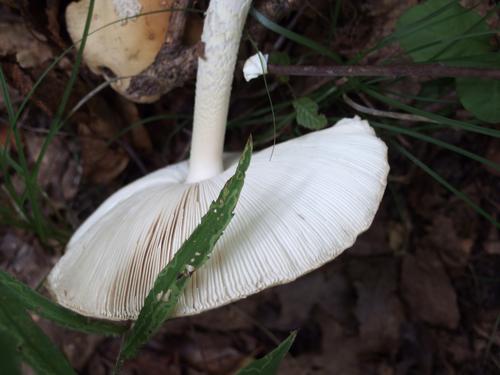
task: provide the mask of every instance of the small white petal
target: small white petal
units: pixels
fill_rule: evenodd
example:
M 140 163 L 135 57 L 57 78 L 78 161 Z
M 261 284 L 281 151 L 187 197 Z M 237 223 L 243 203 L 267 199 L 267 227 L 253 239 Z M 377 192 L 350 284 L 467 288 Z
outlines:
M 267 74 L 267 67 L 269 56 L 268 54 L 263 54 L 259 52 L 246 60 L 243 69 L 244 77 L 247 82 L 262 75 Z

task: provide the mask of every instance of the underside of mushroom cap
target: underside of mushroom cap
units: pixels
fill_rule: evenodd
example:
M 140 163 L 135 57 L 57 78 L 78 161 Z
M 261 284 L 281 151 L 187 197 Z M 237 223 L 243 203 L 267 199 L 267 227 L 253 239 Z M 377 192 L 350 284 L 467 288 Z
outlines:
M 171 12 L 169 11 L 159 12 L 168 9 L 173 0 L 95 0 L 94 9 L 90 32 L 84 52 L 84 60 L 94 73 L 103 75 L 108 79 L 114 76 L 123 77 L 137 75 L 153 63 L 164 42 Z M 68 32 L 75 43 L 82 38 L 90 0 L 81 0 L 70 3 L 66 10 L 66 20 Z M 123 79 L 112 83 L 112 87 L 117 91 L 125 95 L 131 79 Z M 127 20 L 123 19 L 139 15 L 140 16 Z
M 332 127 L 276 145 L 271 158 L 271 148 L 254 153 L 234 217 L 205 266 L 194 273 L 176 308 L 176 316 L 190 315 L 221 306 L 272 286 L 289 282 L 331 260 L 353 244 L 357 236 L 371 225 L 383 194 L 389 169 L 386 145 L 377 137 L 368 123 L 357 118 L 342 120 Z M 48 277 L 48 288 L 60 304 L 88 316 L 116 320 L 136 319 L 156 277 L 195 228 L 227 180 L 236 171 L 234 162 L 221 175 L 191 185 L 184 182 L 188 173 L 188 162 L 181 162 L 150 174 L 115 193 L 82 225 L 72 238 L 63 256 Z

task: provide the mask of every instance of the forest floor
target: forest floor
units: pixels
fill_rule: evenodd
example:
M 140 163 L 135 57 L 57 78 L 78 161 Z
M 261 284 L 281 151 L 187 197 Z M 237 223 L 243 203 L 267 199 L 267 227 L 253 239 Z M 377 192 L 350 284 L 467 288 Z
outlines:
M 299 334 L 280 371 L 284 374 L 373 374 L 388 375 L 425 374 L 500 374 L 500 235 L 498 229 L 455 195 L 407 159 L 390 148 L 391 173 L 386 193 L 372 227 L 359 237 L 355 245 L 332 262 L 290 284 L 273 288 L 244 300 L 197 316 L 171 320 L 124 370 L 123 374 L 230 374 L 255 357 L 268 352 L 294 329 Z M 127 101 L 108 87 L 83 106 L 55 137 L 43 159 L 38 182 L 45 195 L 41 208 L 46 220 L 69 235 L 109 194 L 144 174 L 187 157 L 191 124 L 181 119 L 163 119 L 134 128 L 116 140 L 116 136 L 134 121 L 159 114 L 192 113 L 195 80 L 190 79 L 184 86 L 164 95 L 158 103 L 138 105 Z M 0 59 L 14 103 L 19 103 L 49 62 L 71 43 L 64 29 L 64 7 L 67 1 L 44 1 L 30 8 L 0 6 Z M 500 219 L 500 172 L 432 145 L 399 135 L 397 139 L 441 176 Z M 347 58 L 392 32 L 400 15 L 417 1 L 371 0 L 342 2 L 336 31 L 330 47 Z M 64 252 L 64 240 L 50 239 L 43 244 L 34 231 L 16 225 L 15 219 L 0 226 L 0 267 L 35 289 Z M 19 125 L 29 164 L 36 159 L 68 78 L 74 56 L 68 56 L 52 70 L 22 116 Z M 110 374 L 121 340 L 71 332 L 34 316 L 43 329 L 60 347 L 80 374 Z M 442 127 L 432 136 L 500 163 L 500 140 Z M 319 42 L 332 4 L 327 1 L 309 1 L 292 24 L 293 30 Z M 102 80 L 83 66 L 67 108 L 73 106 Z M 237 72 L 234 94 L 236 103 L 229 115 L 236 118 L 247 110 L 237 99 L 259 94 L 263 83 L 245 84 Z M 227 142 L 228 149 L 240 150 L 249 133 L 262 134 L 273 126 L 269 123 L 230 130 Z M 405 79 L 394 86 L 401 92 L 418 94 L 424 85 L 419 79 Z M 321 79 L 299 78 L 290 81 L 295 91 L 311 92 Z M 0 99 L 0 144 L 7 145 L 7 117 L 4 102 Z M 336 100 L 325 114 L 354 116 L 355 110 Z M 266 29 L 258 41 L 264 50 L 280 37 Z M 469 115 L 458 104 L 447 116 L 467 121 Z M 380 50 L 369 62 L 374 63 L 398 49 L 398 45 Z M 292 123 L 281 130 L 281 139 L 297 134 Z M 443 96 L 456 102 L 456 93 L 446 87 Z M 285 26 L 299 13 L 293 12 L 278 22 Z M 493 2 L 483 1 L 480 11 L 493 7 Z M 10 208 L 7 197 L 1 196 L 0 204 Z M 302 50 L 284 42 L 297 55 Z M 22 185 L 13 173 L 14 185 Z M 384 110 L 394 110 L 385 105 L 377 105 Z M 248 55 L 251 47 L 241 53 Z

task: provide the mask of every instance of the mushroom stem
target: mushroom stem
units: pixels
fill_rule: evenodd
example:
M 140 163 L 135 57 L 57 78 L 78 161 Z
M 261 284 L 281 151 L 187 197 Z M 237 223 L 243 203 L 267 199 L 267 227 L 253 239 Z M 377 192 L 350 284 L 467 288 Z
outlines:
M 204 55 L 199 58 L 197 76 L 192 141 L 187 182 L 192 183 L 213 177 L 223 171 L 222 157 L 225 131 L 234 71 L 242 32 L 247 14 L 252 0 L 211 0 L 206 15 L 202 36 L 202 40 L 204 44 Z

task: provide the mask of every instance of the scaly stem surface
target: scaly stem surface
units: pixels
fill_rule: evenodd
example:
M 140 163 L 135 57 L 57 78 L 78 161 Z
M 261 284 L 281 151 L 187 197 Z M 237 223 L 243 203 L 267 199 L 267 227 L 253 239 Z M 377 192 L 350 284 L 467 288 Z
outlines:
M 194 116 L 189 173 L 187 182 L 196 182 L 213 177 L 223 171 L 222 156 L 231 89 L 236 61 L 242 32 L 251 2 L 251 0 L 211 0 L 206 15 L 202 36 L 202 40 L 204 44 L 204 54 L 199 58 L 197 75 Z

